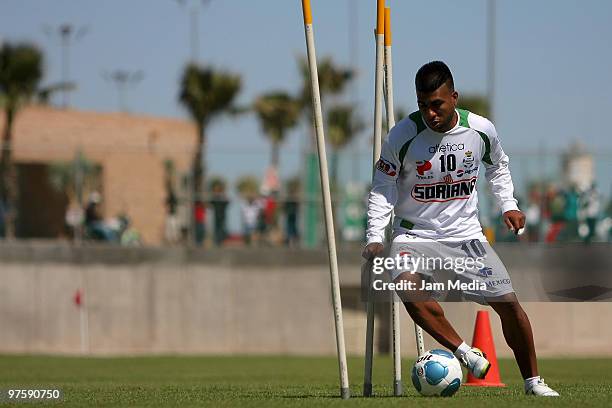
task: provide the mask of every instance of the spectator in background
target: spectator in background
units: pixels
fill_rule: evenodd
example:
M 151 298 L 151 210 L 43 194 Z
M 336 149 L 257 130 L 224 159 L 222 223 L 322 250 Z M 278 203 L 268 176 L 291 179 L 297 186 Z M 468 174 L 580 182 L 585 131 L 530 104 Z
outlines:
M 525 212 L 526 218 L 526 224 L 527 240 L 530 242 L 537 242 L 539 239 L 539 230 L 541 223 L 541 206 L 539 201 L 537 192 L 531 191 L 529 198 L 529 203 Z
M 178 205 L 178 200 L 173 188 L 169 187 L 167 189 L 166 208 L 167 212 L 166 214 L 165 237 L 167 243 L 174 244 L 178 242 L 180 238 L 180 227 L 177 213 Z
M 142 244 L 142 240 L 140 234 L 137 230 L 132 227 L 130 218 L 127 214 L 123 213 L 118 216 L 117 218 L 119 225 L 118 231 L 120 236 L 119 240 L 122 246 L 139 246 Z
M 214 212 L 213 217 L 213 238 L 215 245 L 220 246 L 227 237 L 226 218 L 226 214 L 229 203 L 225 191 L 225 184 L 222 180 L 219 179 L 212 181 L 211 186 L 212 194 L 210 204 Z
M 85 223 L 86 233 L 91 239 L 112 242 L 117 241 L 117 237 L 114 230 L 105 223 L 100 213 L 101 194 L 94 190 L 89 196 L 85 212 Z
M 5 234 L 5 214 L 4 205 L 2 200 L 0 200 L 0 238 L 4 238 Z
M 257 215 L 256 231 L 258 237 L 258 241 L 262 242 L 266 242 L 267 234 L 267 226 L 265 217 L 264 213 L 264 209 L 266 204 L 266 197 L 258 197 L 257 200 L 259 209 Z
M 205 239 L 206 233 L 206 209 L 204 204 L 202 200 L 197 199 L 194 204 L 194 209 L 193 207 L 194 215 L 193 213 L 195 224 L 195 242 L 198 247 L 203 244 Z
M 564 200 L 564 205 L 563 216 L 565 223 L 561 239 L 563 241 L 574 241 L 578 236 L 578 220 L 579 198 L 579 193 L 576 186 L 571 186 L 569 190 L 565 192 L 563 196 Z
M 278 192 L 273 192 L 267 196 L 265 200 L 264 212 L 265 222 L 269 229 L 273 228 L 277 226 L 277 220 L 278 198 Z
M 596 235 L 597 223 L 601 210 L 601 197 L 594 182 L 587 190 L 583 192 L 580 198 L 581 215 L 586 224 L 587 232 L 584 237 L 584 242 L 590 243 Z
M 241 212 L 243 228 L 243 236 L 246 245 L 250 245 L 252 242 L 258 226 L 258 222 L 261 211 L 261 206 L 259 201 L 252 195 L 248 195 L 243 201 L 241 207 Z
M 545 197 L 544 210 L 544 218 L 551 221 L 545 238 L 545 242 L 549 243 L 557 241 L 560 234 L 565 225 L 564 218 L 564 214 L 565 202 L 563 194 L 557 191 L 553 185 L 550 185 L 547 190 L 547 193 Z
M 285 225 L 285 244 L 290 247 L 298 246 L 299 242 L 299 232 L 298 228 L 299 212 L 299 202 L 297 198 L 294 194 L 290 194 L 287 198 L 284 203 Z
M 279 231 L 277 219 L 278 205 L 278 194 L 276 191 L 272 192 L 267 191 L 264 189 L 261 196 L 257 199 L 259 209 L 256 226 L 256 229 L 259 241 L 268 245 L 281 244 L 282 242 L 281 232 Z
M 260 201 L 262 202 L 260 216 L 260 229 L 262 233 L 262 239 L 269 244 L 279 244 L 281 241 L 277 223 L 278 197 L 278 193 L 275 191 L 265 194 Z

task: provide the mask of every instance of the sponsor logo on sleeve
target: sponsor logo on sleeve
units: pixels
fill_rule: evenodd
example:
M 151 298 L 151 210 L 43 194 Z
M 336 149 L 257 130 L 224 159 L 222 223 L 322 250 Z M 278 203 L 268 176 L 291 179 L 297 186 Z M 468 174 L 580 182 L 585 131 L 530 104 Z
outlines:
M 393 177 L 397 175 L 397 169 L 395 165 L 381 157 L 378 161 L 376 166 L 377 170 L 378 170 L 389 176 Z
M 491 267 L 483 267 L 478 271 L 478 275 L 479 275 L 485 278 L 492 276 L 493 272 Z

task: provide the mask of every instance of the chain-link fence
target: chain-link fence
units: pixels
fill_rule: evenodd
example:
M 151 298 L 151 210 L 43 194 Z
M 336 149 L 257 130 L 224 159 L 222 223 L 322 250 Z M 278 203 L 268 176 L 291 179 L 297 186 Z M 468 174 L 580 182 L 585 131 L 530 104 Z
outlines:
M 127 245 L 286 245 L 317 248 L 325 242 L 316 156 L 297 149 L 283 149 L 278 170 L 273 172 L 268 165 L 269 153 L 265 149 L 213 148 L 206 154 L 207 189 L 203 198 L 195 199 L 192 193 L 191 162 L 192 152 L 184 151 L 167 153 L 162 149 L 118 149 L 65 151 L 58 147 L 53 151 L 38 150 L 36 157 L 16 159 L 18 186 L 16 238 L 35 238 L 110 241 Z M 535 242 L 586 241 L 609 241 L 612 222 L 611 190 L 612 152 L 589 152 L 585 149 L 569 149 L 565 152 L 552 152 L 543 148 L 535 151 L 508 151 L 517 199 L 528 220 L 525 235 L 517 238 L 506 231 L 482 173 L 477 185 L 480 205 L 479 217 L 488 237 L 495 241 L 524 240 Z M 338 241 L 362 243 L 365 235 L 367 193 L 371 176 L 371 152 L 350 147 L 339 153 L 332 183 L 335 222 Z M 0 212 L 4 212 L 8 203 L 3 203 Z

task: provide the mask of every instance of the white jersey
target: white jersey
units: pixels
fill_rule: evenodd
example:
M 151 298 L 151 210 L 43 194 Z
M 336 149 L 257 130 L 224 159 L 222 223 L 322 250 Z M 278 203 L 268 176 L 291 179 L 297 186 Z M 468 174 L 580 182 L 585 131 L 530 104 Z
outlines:
M 429 239 L 462 240 L 482 237 L 482 229 L 478 217 L 476 184 L 481 163 L 485 166 L 485 177 L 491 185 L 493 193 L 502 212 L 519 209 L 513 195 L 513 185 L 508 165 L 510 160 L 503 151 L 494 126 L 488 119 L 465 110 L 457 109 L 458 121 L 454 128 L 444 133 L 435 132 L 427 126 L 418 110 L 399 122 L 391 131 L 383 144 L 380 159 L 377 163 L 368 204 L 367 243 L 383 242 L 385 229 L 395 209 L 394 231 L 409 230 L 410 234 Z

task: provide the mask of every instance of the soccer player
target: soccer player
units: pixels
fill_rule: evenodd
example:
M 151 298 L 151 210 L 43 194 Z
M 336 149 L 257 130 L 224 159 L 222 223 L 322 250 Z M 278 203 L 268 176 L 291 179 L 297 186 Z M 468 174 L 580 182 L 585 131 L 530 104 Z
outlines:
M 444 62 L 434 61 L 422 66 L 416 74 L 415 84 L 419 110 L 398 123 L 390 132 L 383 145 L 380 159 L 377 164 L 368 204 L 367 244 L 362 255 L 370 261 L 382 255 L 385 230 L 394 210 L 393 236 L 389 256 L 399 255 L 480 259 L 481 264 L 457 273 L 460 279 L 478 281 L 480 287 L 462 290 L 463 297 L 492 307 L 500 316 L 504 336 L 515 357 L 525 382 L 526 395 L 559 396 L 539 376 L 531 326 L 528 318 L 518 301 L 506 269 L 487 242 L 478 219 L 476 183 L 481 163 L 503 216 L 503 223 L 516 234 L 525 226 L 525 216 L 518 208 L 508 164 L 509 160 L 502 148 L 494 125 L 484 117 L 456 108 L 458 97 L 450 70 Z M 420 300 L 398 292 L 411 318 L 442 345 L 450 349 L 475 377 L 484 378 L 491 364 L 478 349 L 473 349 L 464 342 L 447 320 L 432 291 L 422 290 L 428 295 Z M 427 269 L 426 262 L 412 270 L 396 269 L 390 271 L 392 280 L 414 282 L 416 288 L 421 288 L 423 283 L 434 279 L 438 270 Z

